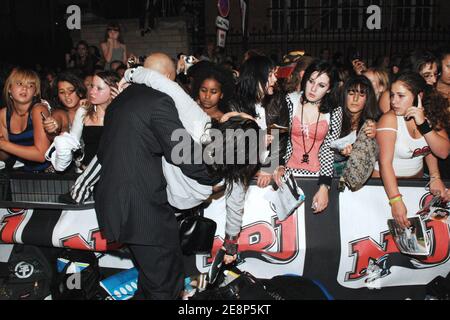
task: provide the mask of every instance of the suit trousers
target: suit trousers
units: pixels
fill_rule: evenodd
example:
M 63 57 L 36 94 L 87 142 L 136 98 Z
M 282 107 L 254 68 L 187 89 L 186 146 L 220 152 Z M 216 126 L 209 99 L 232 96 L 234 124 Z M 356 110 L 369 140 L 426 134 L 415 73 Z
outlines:
M 184 287 L 184 275 L 183 258 L 181 248 L 177 247 L 147 246 L 149 245 L 128 245 L 133 257 L 139 272 L 138 279 L 138 288 L 134 297 L 137 300 L 175 300 L 180 298 L 180 294 Z

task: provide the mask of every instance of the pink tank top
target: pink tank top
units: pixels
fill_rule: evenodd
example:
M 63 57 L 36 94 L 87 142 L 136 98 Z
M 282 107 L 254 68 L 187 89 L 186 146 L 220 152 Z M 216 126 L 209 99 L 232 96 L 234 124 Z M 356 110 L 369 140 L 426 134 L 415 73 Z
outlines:
M 318 122 L 317 134 L 315 138 L 315 144 L 314 141 L 314 136 L 316 129 L 316 123 L 302 126 L 300 119 L 297 115 L 295 118 L 294 116 L 291 139 L 293 150 L 292 156 L 288 162 L 287 167 L 297 169 L 303 169 L 314 173 L 320 171 L 319 150 L 328 132 L 329 125 L 327 120 L 322 120 Z M 302 163 L 303 155 L 310 150 L 309 155 L 309 163 Z M 305 146 L 303 146 L 303 141 L 302 136 L 304 135 Z M 311 148 L 314 142 L 314 147 L 311 149 Z

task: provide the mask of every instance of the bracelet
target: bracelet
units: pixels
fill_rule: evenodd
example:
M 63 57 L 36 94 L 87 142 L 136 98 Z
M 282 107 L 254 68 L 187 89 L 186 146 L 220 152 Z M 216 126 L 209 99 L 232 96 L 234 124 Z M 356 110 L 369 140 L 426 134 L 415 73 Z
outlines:
M 432 129 L 426 120 L 424 123 L 418 126 L 417 126 L 419 131 L 423 136 L 432 131 Z
M 237 239 L 225 239 L 223 246 L 225 249 L 226 254 L 232 256 L 236 255 L 238 251 L 238 246 Z
M 402 197 L 402 194 L 398 193 L 400 194 L 397 194 L 389 198 L 389 200 L 400 197 Z
M 398 197 L 393 198 L 389 200 L 389 204 L 391 205 L 397 202 L 402 201 L 402 196 L 398 196 Z

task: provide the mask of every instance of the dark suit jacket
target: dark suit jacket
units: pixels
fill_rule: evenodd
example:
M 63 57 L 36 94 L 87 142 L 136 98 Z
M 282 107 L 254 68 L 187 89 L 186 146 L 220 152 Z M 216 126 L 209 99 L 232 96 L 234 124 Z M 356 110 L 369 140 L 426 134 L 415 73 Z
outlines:
M 95 207 L 99 222 L 107 239 L 128 244 L 178 246 L 178 230 L 173 211 L 167 202 L 166 183 L 162 170 L 161 161 L 163 154 L 167 161 L 171 162 L 171 151 L 177 143 L 170 140 L 172 132 L 177 129 L 184 130 L 173 101 L 170 97 L 160 92 L 141 85 L 132 85 L 113 101 L 106 111 L 104 129 L 98 152 L 98 157 L 102 167 L 101 177 L 95 189 Z M 179 166 L 185 175 L 205 185 L 215 185 L 220 180 L 209 178 L 205 165 L 184 164 Z M 191 151 L 194 147 L 194 142 L 190 139 Z

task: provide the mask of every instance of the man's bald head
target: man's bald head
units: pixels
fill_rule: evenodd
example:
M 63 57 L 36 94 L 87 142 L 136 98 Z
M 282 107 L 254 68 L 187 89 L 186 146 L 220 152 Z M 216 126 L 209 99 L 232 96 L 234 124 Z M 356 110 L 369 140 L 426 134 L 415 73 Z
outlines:
M 163 53 L 153 53 L 145 59 L 144 67 L 158 72 L 164 75 L 173 81 L 176 76 L 176 68 L 174 63 L 171 58 L 167 55 Z

